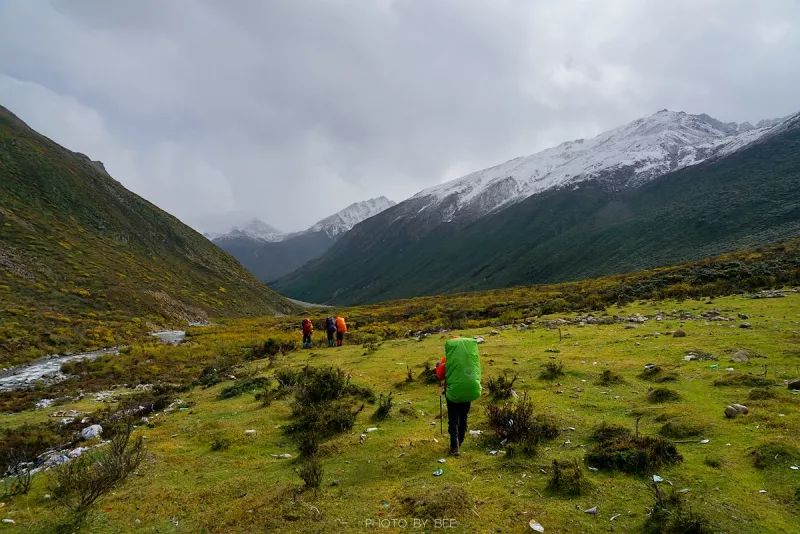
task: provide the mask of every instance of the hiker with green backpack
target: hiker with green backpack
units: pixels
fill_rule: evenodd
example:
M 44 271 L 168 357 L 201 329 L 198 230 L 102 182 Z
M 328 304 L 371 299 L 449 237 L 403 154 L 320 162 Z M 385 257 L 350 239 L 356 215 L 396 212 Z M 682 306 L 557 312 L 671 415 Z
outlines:
M 460 456 L 460 448 L 463 443 L 467 429 L 467 420 L 472 401 L 477 400 L 481 393 L 481 373 L 480 358 L 477 341 L 471 338 L 455 338 L 448 340 L 445 344 L 445 355 L 436 366 L 436 374 L 442 388 L 441 393 L 446 396 L 448 419 L 448 430 L 450 437 L 450 454 L 454 456 Z

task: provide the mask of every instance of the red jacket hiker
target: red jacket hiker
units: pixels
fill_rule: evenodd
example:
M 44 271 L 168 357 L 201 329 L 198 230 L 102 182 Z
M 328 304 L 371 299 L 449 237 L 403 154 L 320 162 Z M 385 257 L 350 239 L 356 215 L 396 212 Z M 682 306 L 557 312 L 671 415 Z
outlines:
M 303 344 L 304 348 L 311 348 L 313 347 L 311 335 L 313 330 L 313 325 L 311 321 L 307 318 L 302 321 Z
M 437 365 L 435 369 L 437 378 L 439 382 L 444 382 L 446 375 L 446 358 L 442 357 L 440 361 Z

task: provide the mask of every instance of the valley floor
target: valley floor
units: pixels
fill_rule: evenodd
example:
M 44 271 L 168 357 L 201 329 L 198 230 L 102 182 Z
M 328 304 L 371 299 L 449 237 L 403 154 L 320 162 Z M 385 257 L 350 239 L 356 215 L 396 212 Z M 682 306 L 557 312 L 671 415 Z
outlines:
M 785 381 L 800 376 L 800 295 L 794 292 L 784 298 L 756 299 L 738 296 L 709 300 L 645 302 L 607 310 L 607 314 L 648 316 L 648 321 L 544 327 L 542 319 L 571 318 L 563 314 L 542 318 L 528 328 L 480 328 L 456 333 L 486 338 L 481 347 L 484 380 L 506 372 L 519 375 L 514 390 L 530 397 L 536 412 L 556 417 L 561 435 L 541 446 L 535 457 L 490 455 L 486 394 L 471 407 L 470 428 L 483 430 L 483 436 L 468 436 L 460 458 L 447 457 L 447 435 L 440 435 L 438 387 L 418 380 L 404 384 L 408 366 L 416 378 L 425 363 L 438 361 L 449 333 L 385 341 L 373 352 L 360 345 L 297 351 L 279 357 L 271 367 L 266 359 L 249 362 L 235 374 L 272 375 L 277 368 L 334 365 L 352 374 L 352 382 L 385 394 L 393 392 L 394 408 L 389 418 L 377 423 L 369 419 L 375 407 L 368 404 L 350 431 L 323 443 L 320 453 L 324 474 L 320 491 L 302 491 L 296 444 L 282 432 L 291 415 L 290 399 L 279 400 L 264 408 L 251 392 L 225 401 L 217 397 L 230 380 L 206 389 L 198 386 L 181 395 L 182 408 L 150 418 L 151 425 L 141 427 L 150 455 L 135 475 L 99 503 L 87 529 L 93 532 L 350 532 L 373 531 L 531 532 L 530 520 L 538 521 L 548 532 L 639 531 L 653 505 L 652 474 L 663 477 L 663 489 L 683 490 L 688 503 L 722 532 L 792 532 L 800 522 L 800 471 L 790 467 L 799 463 L 800 398 L 787 389 Z M 677 441 L 683 462 L 641 476 L 590 470 L 584 460 L 593 430 L 603 422 L 632 428 L 640 416 L 639 433 L 655 436 L 667 421 L 701 428 L 699 435 Z M 36 474 L 30 494 L 6 500 L 0 507 L 0 516 L 16 523 L 0 525 L 5 530 L 50 530 L 60 517 L 47 495 L 46 474 Z M 591 487 L 582 495 L 570 498 L 553 495 L 546 489 L 553 460 L 578 459 Z M 715 379 L 764 372 L 773 382 L 774 399 L 749 400 L 750 386 L 714 386 Z M 3 415 L 0 428 L 7 430 L 46 419 L 53 408 Z M 754 465 L 754 450 L 767 443 L 786 444 L 787 455 L 760 469 Z M 655 384 L 637 377 L 649 362 L 677 375 L 674 381 Z M 194 328 L 190 344 L 211 347 L 227 327 Z M 678 401 L 651 404 L 645 397 L 652 387 L 666 387 L 681 395 Z M 543 363 L 563 361 L 565 376 L 549 381 L 537 378 Z M 751 413 L 727 420 L 722 410 L 731 403 L 747 404 Z M 57 407 L 88 412 L 102 405 L 88 398 Z M 469 502 L 465 507 L 441 502 L 455 488 L 463 489 Z M 604 369 L 620 374 L 625 382 L 609 386 L 596 384 Z M 715 356 L 717 360 L 685 361 L 691 351 Z M 729 358 L 741 348 L 748 352 L 749 362 L 732 362 Z M 212 441 L 228 439 L 231 447 L 213 452 Z M 692 313 L 693 319 L 677 320 L 676 310 Z M 711 320 L 710 309 L 731 320 Z M 289 452 L 291 460 L 271 456 Z M 686 337 L 669 334 L 680 328 Z M 597 506 L 596 515 L 583 512 Z

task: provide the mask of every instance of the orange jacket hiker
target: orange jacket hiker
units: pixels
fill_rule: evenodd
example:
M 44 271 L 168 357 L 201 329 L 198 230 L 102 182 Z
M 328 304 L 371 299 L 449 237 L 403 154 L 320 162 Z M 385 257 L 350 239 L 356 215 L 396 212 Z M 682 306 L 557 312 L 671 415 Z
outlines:
M 336 328 L 337 332 L 342 334 L 347 332 L 347 326 L 344 318 L 340 316 L 337 316 L 335 320 Z

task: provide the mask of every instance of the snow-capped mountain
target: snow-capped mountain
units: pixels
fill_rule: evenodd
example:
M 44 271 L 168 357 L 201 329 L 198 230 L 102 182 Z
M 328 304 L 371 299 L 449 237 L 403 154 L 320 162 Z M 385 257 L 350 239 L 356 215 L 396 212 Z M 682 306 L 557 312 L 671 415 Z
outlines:
M 309 232 L 325 232 L 329 237 L 334 238 L 339 235 L 350 230 L 354 226 L 360 222 L 369 218 L 395 205 L 396 203 L 383 196 L 363 201 L 354 203 L 333 215 L 325 218 L 319 221 L 307 230 Z
M 234 226 L 229 233 L 221 234 L 204 234 L 213 241 L 221 239 L 246 237 L 265 242 L 275 242 L 283 240 L 288 235 L 255 217 L 243 224 Z
M 546 190 L 589 180 L 597 180 L 613 190 L 639 186 L 667 173 L 730 153 L 762 137 L 778 126 L 782 119 L 760 121 L 756 126 L 746 123 L 724 123 L 705 114 L 695 115 L 667 110 L 663 110 L 601 134 L 591 139 L 570 141 L 528 156 L 516 158 L 509 161 L 421 191 L 412 197 L 416 213 L 439 210 L 436 218 L 442 221 L 478 218 Z
M 352 204 L 335 214 L 321 220 L 306 230 L 289 234 L 283 234 L 271 227 L 257 220 L 224 235 L 211 238 L 213 242 L 235 257 L 246 268 L 262 280 L 270 281 L 289 273 L 307 262 L 320 256 L 355 225 L 393 206 L 393 202 L 384 197 L 380 197 Z

